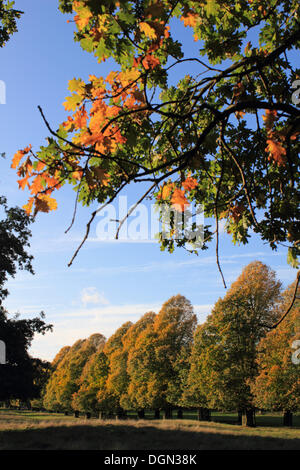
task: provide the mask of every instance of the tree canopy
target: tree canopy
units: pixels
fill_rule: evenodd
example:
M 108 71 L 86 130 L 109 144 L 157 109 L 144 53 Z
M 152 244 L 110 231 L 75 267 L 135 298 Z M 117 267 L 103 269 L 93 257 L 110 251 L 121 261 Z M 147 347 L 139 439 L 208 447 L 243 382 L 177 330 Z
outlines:
M 141 183 L 142 199 L 150 196 L 157 205 L 168 204 L 180 212 L 189 204 L 202 205 L 209 222 L 204 231 L 204 249 L 215 236 L 218 250 L 219 221 L 224 219 L 227 232 L 231 234 L 234 243 L 247 243 L 252 230 L 274 249 L 283 244 L 288 247 L 288 261 L 296 267 L 299 248 L 299 208 L 297 202 L 299 171 L 298 165 L 300 112 L 293 97 L 300 72 L 290 53 L 300 48 L 299 4 L 297 0 L 270 0 L 267 4 L 254 0 L 202 0 L 119 1 L 111 0 L 59 0 L 62 13 L 74 14 L 73 20 L 76 27 L 74 38 L 86 52 L 93 53 L 100 63 L 112 57 L 115 63 L 107 77 L 89 75 L 88 79 L 74 78 L 69 81 L 69 94 L 63 106 L 70 113 L 66 121 L 52 129 L 42 109 L 41 113 L 50 133 L 48 144 L 35 151 L 29 146 L 15 154 L 12 165 L 18 171 L 20 188 L 29 188 L 31 195 L 25 207 L 28 213 L 56 209 L 57 203 L 51 194 L 66 183 L 72 185 L 76 192 L 75 217 L 77 204 L 106 203 L 113 201 L 131 182 Z M 171 239 L 161 238 L 161 247 L 172 251 L 176 245 L 186 246 L 185 237 L 177 238 L 170 220 Z M 196 55 L 189 55 L 191 37 L 200 48 Z M 92 222 L 101 207 L 92 213 L 83 242 L 87 238 Z M 186 28 L 185 34 L 178 37 L 179 24 Z
M 4 47 L 7 42 L 12 34 L 17 31 L 17 22 L 16 20 L 20 18 L 23 12 L 20 11 L 13 8 L 15 2 L 10 0 L 0 0 L 0 47 Z
M 300 343 L 300 313 L 299 288 L 298 291 L 298 297 L 288 317 L 275 329 L 271 331 L 260 341 L 258 349 L 258 369 L 259 373 L 252 387 L 256 405 L 261 408 L 292 412 L 299 409 L 300 399 L 300 383 L 299 376 L 300 366 L 299 362 L 293 360 L 294 342 L 297 348 Z M 284 311 L 293 296 L 293 284 L 283 293 L 283 300 L 279 310 Z
M 18 207 L 10 208 L 7 205 L 6 197 L 0 196 L 0 206 L 4 212 L 5 218 L 0 221 L 0 305 L 4 299 L 8 294 L 8 290 L 3 287 L 9 276 L 14 277 L 18 268 L 27 270 L 33 274 L 33 269 L 32 264 L 33 256 L 27 253 L 26 248 L 30 246 L 29 241 L 31 234 L 29 226 L 33 219 L 27 215 L 24 210 Z
M 44 402 L 46 407 L 60 411 L 68 411 L 72 409 L 72 403 L 73 397 L 79 389 L 81 385 L 80 378 L 86 364 L 92 355 L 97 351 L 103 349 L 105 338 L 100 334 L 95 334 L 84 340 L 79 340 L 70 348 L 63 348 L 54 361 L 54 371 L 50 378 L 45 391 Z
M 0 221 L 0 338 L 5 344 L 5 363 L 0 365 L 0 381 L 1 385 L 0 400 L 8 400 L 16 398 L 25 400 L 38 397 L 48 376 L 49 363 L 30 357 L 28 350 L 36 333 L 43 334 L 52 329 L 52 325 L 45 323 L 43 311 L 38 317 L 30 319 L 20 319 L 16 314 L 12 319 L 2 304 L 9 292 L 4 286 L 9 276 L 15 277 L 18 269 L 24 269 L 33 274 L 32 260 L 33 256 L 27 253 L 26 248 L 30 246 L 29 241 L 31 234 L 29 227 L 33 217 L 28 216 L 23 209 L 16 207 L 9 208 L 5 197 L 0 195 L 0 206 L 3 217 Z
M 185 393 L 187 401 L 193 404 L 197 403 L 202 407 L 230 409 L 240 410 L 241 413 L 251 415 L 255 407 L 253 394 L 250 388 L 258 374 L 257 363 L 257 345 L 266 333 L 266 325 L 273 324 L 278 317 L 277 307 L 280 300 L 280 282 L 276 280 L 275 273 L 262 263 L 254 262 L 249 264 L 227 292 L 224 298 L 218 300 L 205 323 L 199 326 L 196 332 L 191 357 L 191 368 Z
M 125 417 L 127 411 L 137 412 L 139 418 L 144 418 L 146 412 L 155 411 L 154 417 L 159 418 L 160 411 L 164 411 L 166 418 L 171 418 L 173 409 L 198 409 L 200 419 L 210 419 L 209 409 L 238 412 L 241 418 L 240 424 L 255 425 L 255 408 L 289 412 L 289 425 L 291 425 L 291 412 L 299 410 L 299 360 L 293 360 L 299 357 L 299 300 L 292 306 L 291 313 L 287 318 L 283 317 L 295 294 L 295 282 L 282 293 L 281 283 L 277 279 L 274 271 L 257 260 L 246 266 L 223 298 L 219 299 L 204 323 L 198 325 L 191 303 L 182 295 L 172 296 L 162 307 L 158 313 L 147 312 L 135 323 L 125 321 L 105 343 L 103 335 L 96 334 L 85 340 L 79 340 L 71 347 L 63 347 L 52 362 L 53 373 L 47 385 L 43 405 L 48 409 L 64 411 L 70 410 L 100 414 L 104 417 L 115 413 L 119 418 Z M 298 348 L 293 354 L 295 340 Z M 274 322 L 278 322 L 278 327 L 273 329 Z
M 0 339 L 5 342 L 6 348 L 6 363 L 0 366 L 0 381 L 1 385 L 0 394 L 0 400 L 20 399 L 25 400 L 38 397 L 44 384 L 45 375 L 45 371 L 48 367 L 48 363 L 32 358 L 29 354 L 28 350 L 36 333 L 43 334 L 52 330 L 52 325 L 46 324 L 42 316 L 29 319 L 19 319 L 16 315 L 13 319 L 8 317 L 8 312 L 0 305 Z

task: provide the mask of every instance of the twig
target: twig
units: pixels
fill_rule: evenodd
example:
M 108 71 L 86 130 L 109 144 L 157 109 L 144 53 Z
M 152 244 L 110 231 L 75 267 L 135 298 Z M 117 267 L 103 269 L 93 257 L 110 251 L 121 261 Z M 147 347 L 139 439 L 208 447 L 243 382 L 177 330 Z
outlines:
M 292 308 L 294 304 L 297 297 L 297 292 L 300 279 L 300 272 L 299 270 L 297 274 L 295 286 L 292 299 L 290 303 L 285 312 L 280 319 L 280 320 L 271 326 L 266 324 L 261 324 L 259 325 L 267 328 L 271 330 L 277 328 L 277 327 L 286 317 Z
M 91 217 L 87 224 L 85 236 L 73 255 L 69 263 L 68 262 L 68 267 L 70 267 L 82 247 L 86 241 L 89 235 L 90 229 L 90 227 L 94 219 L 98 213 L 114 200 L 118 193 L 122 191 L 122 189 L 129 183 L 125 182 L 108 201 L 99 208 L 94 211 L 91 215 Z
M 156 188 L 156 183 L 154 183 L 143 195 L 132 207 L 127 213 L 124 218 L 120 221 L 116 234 L 115 239 L 118 239 L 120 230 L 122 226 L 127 219 L 138 205 L 139 204 L 143 201 L 148 194 L 152 191 L 155 186 Z

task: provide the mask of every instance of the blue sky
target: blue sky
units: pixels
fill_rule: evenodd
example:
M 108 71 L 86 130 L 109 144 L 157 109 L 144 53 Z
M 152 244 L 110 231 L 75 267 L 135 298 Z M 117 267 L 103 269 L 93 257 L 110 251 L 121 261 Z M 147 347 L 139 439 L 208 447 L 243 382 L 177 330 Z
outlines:
M 35 338 L 30 354 L 51 360 L 60 348 L 96 332 L 109 336 L 125 321 L 135 321 L 147 311 L 152 310 L 158 312 L 163 302 L 173 295 L 183 294 L 192 302 L 200 322 L 204 321 L 214 303 L 225 291 L 216 265 L 214 244 L 197 257 L 179 249 L 172 254 L 160 251 L 157 243 L 107 243 L 96 241 L 96 221 L 91 230 L 91 240 L 86 243 L 71 267 L 66 267 L 84 233 L 85 225 L 93 208 L 80 208 L 73 228 L 68 234 L 64 233 L 71 220 L 75 194 L 71 188 L 64 187 L 57 196 L 58 210 L 48 214 L 39 214 L 32 228 L 31 252 L 34 256 L 35 276 L 20 271 L 16 277 L 7 283 L 10 294 L 4 303 L 10 313 L 18 312 L 25 318 L 36 316 L 43 309 L 46 314 L 46 321 L 54 325 L 53 333 Z M 67 17 L 58 11 L 56 0 L 16 0 L 16 7 L 26 11 L 19 23 L 19 30 L 0 52 L 1 60 L 0 79 L 6 83 L 7 93 L 5 105 L 0 105 L 1 151 L 6 153 L 6 159 L 0 159 L 0 175 L 1 193 L 7 197 L 9 205 L 25 205 L 28 194 L 18 190 L 15 171 L 10 168 L 11 158 L 15 152 L 31 143 L 34 149 L 44 144 L 48 133 L 37 109 L 38 104 L 42 107 L 50 123 L 55 127 L 67 117 L 62 104 L 67 94 L 68 80 L 76 77 L 87 78 L 89 74 L 106 75 L 113 66 L 112 62 L 97 64 L 96 60 L 73 42 L 72 24 L 66 24 Z M 239 247 L 233 245 L 227 235 L 222 232 L 220 240 L 221 263 L 226 280 L 229 285 L 240 273 L 243 267 L 253 260 L 261 260 L 276 271 L 285 287 L 295 279 L 295 271 L 286 264 L 286 250 L 282 247 L 276 253 L 254 236 L 248 245 Z M 133 186 L 128 193 L 131 203 L 141 194 L 141 189 Z M 192 39 L 188 44 L 189 49 L 198 48 Z M 183 33 L 179 26 L 179 35 Z

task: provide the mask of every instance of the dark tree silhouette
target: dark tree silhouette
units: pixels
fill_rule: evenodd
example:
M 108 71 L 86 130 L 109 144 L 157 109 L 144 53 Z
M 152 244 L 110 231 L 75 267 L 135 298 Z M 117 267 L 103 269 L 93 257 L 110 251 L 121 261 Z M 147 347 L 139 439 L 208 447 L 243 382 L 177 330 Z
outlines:
M 29 239 L 31 235 L 31 232 L 28 227 L 32 220 L 32 218 L 27 216 L 24 210 L 18 207 L 8 208 L 6 198 L 2 196 L 0 198 L 0 205 L 6 217 L 0 221 L 0 305 L 4 298 L 8 295 L 8 291 L 3 286 L 9 276 L 14 277 L 18 268 L 27 270 L 33 274 L 34 272 L 31 263 L 34 257 L 26 252 L 25 247 L 29 246 Z

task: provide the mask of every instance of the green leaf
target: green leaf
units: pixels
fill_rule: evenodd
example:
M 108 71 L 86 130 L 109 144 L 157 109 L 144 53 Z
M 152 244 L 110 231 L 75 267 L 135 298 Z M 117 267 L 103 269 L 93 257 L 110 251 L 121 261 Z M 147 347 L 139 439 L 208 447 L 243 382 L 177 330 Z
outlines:
M 298 256 L 298 250 L 294 247 L 289 247 L 288 250 L 287 260 L 288 264 L 292 266 L 294 268 L 298 269 L 299 265 Z

